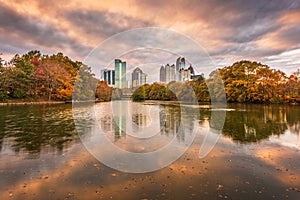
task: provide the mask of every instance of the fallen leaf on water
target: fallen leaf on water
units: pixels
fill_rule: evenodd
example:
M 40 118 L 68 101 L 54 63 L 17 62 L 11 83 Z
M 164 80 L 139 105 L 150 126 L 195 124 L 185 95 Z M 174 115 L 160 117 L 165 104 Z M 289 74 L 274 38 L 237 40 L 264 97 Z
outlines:
M 223 185 L 219 184 L 217 186 L 217 190 L 221 190 L 223 187 Z

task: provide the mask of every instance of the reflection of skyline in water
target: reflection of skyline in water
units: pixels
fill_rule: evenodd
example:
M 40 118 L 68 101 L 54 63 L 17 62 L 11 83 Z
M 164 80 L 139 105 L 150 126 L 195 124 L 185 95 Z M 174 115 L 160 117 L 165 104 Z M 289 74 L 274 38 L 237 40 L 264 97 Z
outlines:
M 125 138 L 129 127 L 131 131 L 137 131 L 146 127 L 151 126 L 153 121 L 157 121 L 157 122 L 152 129 L 159 130 L 158 134 L 169 137 L 176 136 L 177 141 L 184 141 L 185 137 L 185 132 L 191 132 L 194 126 L 193 121 L 194 119 L 186 113 L 184 113 L 185 109 L 181 110 L 180 106 L 164 105 L 159 105 L 159 111 L 158 115 L 154 116 L 149 116 L 149 110 L 152 107 L 148 105 L 141 106 L 138 110 L 134 110 L 131 115 L 131 118 L 126 118 L 126 114 L 131 112 L 128 111 L 128 107 L 123 105 L 123 108 L 119 107 L 114 104 L 118 109 L 114 108 L 114 112 L 118 110 L 114 117 L 111 115 L 107 115 L 101 118 L 101 127 L 104 132 L 109 133 L 114 133 L 114 139 L 117 140 L 121 138 Z M 184 120 L 185 124 L 181 123 L 181 115 L 182 110 L 185 116 Z M 182 126 L 182 130 L 186 131 L 179 131 L 180 126 Z M 131 119 L 131 122 L 127 122 Z M 121 105 L 120 103 L 116 105 Z
M 35 105 L 33 106 L 18 106 L 0 107 L 0 146 L 1 152 L 8 151 L 16 153 L 26 152 L 34 157 L 43 152 L 56 152 L 60 154 L 74 144 L 79 142 L 72 116 L 72 109 L 71 105 Z M 145 134 L 154 134 L 168 139 L 175 136 L 178 141 L 184 141 L 185 135 L 193 129 L 193 124 L 196 120 L 200 126 L 206 126 L 210 123 L 211 111 L 209 106 L 199 106 L 200 118 L 195 119 L 192 115 L 190 117 L 188 108 L 184 109 L 182 113 L 179 106 L 157 103 L 152 104 L 127 102 L 127 106 L 119 107 L 117 103 L 112 104 L 116 113 L 119 108 L 119 115 L 112 117 L 111 104 L 108 102 L 104 103 L 96 104 L 96 107 L 101 107 L 99 124 L 104 131 L 112 135 L 112 140 L 119 140 L 123 138 L 128 140 L 133 133 L 138 137 L 142 137 Z M 234 141 L 240 143 L 255 143 L 269 138 L 276 142 L 281 141 L 295 145 L 300 146 L 300 108 L 299 106 L 277 105 L 261 105 L 229 104 L 224 126 L 221 134 L 228 137 Z M 79 127 L 82 131 L 83 137 L 89 138 L 89 131 L 88 118 L 86 123 Z M 184 125 L 180 131 L 179 125 Z
M 112 102 L 113 106 L 113 115 L 114 125 L 115 139 L 117 139 L 123 136 L 126 136 L 126 111 L 128 103 L 129 102 L 125 102 L 121 103 L 120 101 L 114 101 Z
M 194 145 L 190 146 L 183 156 L 167 167 L 153 173 L 143 174 L 130 174 L 117 171 L 101 163 L 87 151 L 83 144 L 79 142 L 72 118 L 72 111 L 69 105 L 46 106 L 0 107 L 0 170 L 0 181 L 1 189 L 0 199 L 42 199 L 46 197 L 53 199 L 69 198 L 74 199 L 128 199 L 140 198 L 155 199 L 160 197 L 166 199 L 187 199 L 193 197 L 197 198 L 218 199 L 220 194 L 233 199 L 268 199 L 275 196 L 282 200 L 288 195 L 289 199 L 298 199 L 299 194 L 294 188 L 299 188 L 300 173 L 299 168 L 299 149 L 293 148 L 286 148 L 284 142 L 293 145 L 299 136 L 299 108 L 287 106 L 237 105 L 228 105 L 225 127 L 223 133 L 227 137 L 220 139 L 210 154 L 202 160 L 198 156 L 199 146 L 203 143 L 196 139 Z M 178 106 L 156 104 L 147 106 L 143 103 L 138 103 L 134 112 L 126 113 L 130 118 L 131 127 L 126 124 L 126 132 L 144 130 L 153 124 L 159 128 L 157 140 L 152 142 L 147 146 L 141 144 L 144 140 L 132 144 L 130 135 L 123 135 L 115 141 L 115 145 L 131 152 L 146 152 L 142 147 L 159 149 L 158 143 L 164 138 L 168 139 L 176 130 L 180 131 L 176 123 L 184 121 L 185 127 L 185 140 L 188 140 L 189 124 L 198 123 L 203 127 L 209 127 L 211 112 L 209 107 L 199 109 L 200 118 L 191 116 L 188 108 L 181 113 Z M 96 111 L 99 115 L 98 121 L 102 128 L 108 131 L 114 141 L 115 130 L 110 103 L 95 104 Z M 81 115 L 87 121 L 82 123 L 80 129 L 84 132 L 79 136 L 91 142 L 93 148 L 97 148 L 106 155 L 108 159 L 114 160 L 118 159 L 112 150 L 105 151 L 103 146 L 99 144 L 93 132 L 89 134 L 89 115 Z M 269 126 L 273 125 L 282 127 L 276 132 Z M 165 131 L 163 128 L 169 126 L 169 136 L 164 135 Z M 129 143 L 131 149 L 127 149 L 122 143 Z M 170 192 L 161 196 L 162 189 Z M 288 136 L 295 139 L 284 141 Z M 271 131 L 262 137 L 261 133 Z M 133 165 L 139 166 L 133 158 Z M 133 106 L 129 102 L 128 109 Z
M 241 143 L 258 142 L 273 136 L 279 136 L 286 133 L 290 133 L 293 135 L 299 135 L 300 117 L 294 112 L 300 109 L 298 107 L 271 105 L 246 105 L 241 104 L 235 105 L 229 104 L 227 109 L 225 123 L 222 131 L 222 135 L 232 138 L 233 141 Z M 157 116 L 149 115 L 149 110 L 151 106 L 158 106 L 156 105 L 145 105 L 143 110 L 139 106 L 139 110 L 131 114 L 131 122 L 124 123 L 124 117 L 122 123 L 118 122 L 118 124 L 122 124 L 125 126 L 120 129 L 125 130 L 126 126 L 131 126 L 132 130 L 136 131 L 140 128 L 146 127 L 154 121 L 158 121 L 157 123 L 159 127 L 159 134 L 169 137 L 175 136 L 179 142 L 185 140 L 185 135 L 192 130 L 194 121 L 197 120 L 200 126 L 209 126 L 210 123 L 211 111 L 210 107 L 207 107 L 199 109 L 200 115 L 197 119 L 189 115 L 189 109 L 197 109 L 195 108 L 186 108 L 182 110 L 180 106 L 169 104 L 159 104 L 159 115 Z M 293 142 L 297 142 L 297 146 L 300 146 L 300 141 L 299 137 L 290 136 L 295 140 L 288 139 Z M 120 134 L 119 133 L 120 128 L 117 128 L 115 132 L 115 138 L 118 139 Z M 127 132 L 122 132 L 125 138 Z M 179 126 L 183 126 L 181 131 L 179 130 Z M 128 114 L 128 109 L 123 111 Z M 216 109 L 214 112 L 218 112 Z M 119 117 L 118 120 L 122 120 Z

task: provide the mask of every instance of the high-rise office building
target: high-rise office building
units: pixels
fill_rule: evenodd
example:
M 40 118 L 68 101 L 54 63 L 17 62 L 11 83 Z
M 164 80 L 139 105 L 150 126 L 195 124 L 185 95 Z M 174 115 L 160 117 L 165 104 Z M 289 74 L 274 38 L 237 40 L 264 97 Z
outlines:
M 179 57 L 176 61 L 176 72 L 175 70 L 176 81 L 182 81 L 181 75 L 180 71 L 185 69 L 185 58 L 183 57 Z
M 179 70 L 185 69 L 185 58 L 183 57 L 179 57 L 176 61 L 176 71 L 181 71 Z
M 113 85 L 111 86 L 115 85 L 115 70 L 111 70 L 105 69 L 106 70 L 101 70 L 101 76 L 100 80 L 106 80 L 108 84 L 109 85 Z
M 191 80 L 191 71 L 188 69 L 181 69 L 179 72 L 179 81 L 182 82 L 188 81 Z
M 168 83 L 172 81 L 176 81 L 175 70 L 175 66 L 174 64 L 170 66 L 168 63 L 165 68 L 166 72 L 166 83 Z
M 143 73 L 142 75 L 141 73 L 141 80 L 140 85 L 143 85 L 147 83 L 147 74 Z
M 191 64 L 188 69 L 190 72 L 191 76 L 194 76 L 195 74 L 194 68 L 193 68 Z
M 166 66 L 161 66 L 160 71 L 160 82 L 168 83 L 172 81 L 176 81 L 175 65 L 174 64 L 172 65 L 167 64 Z
M 116 88 L 125 88 L 127 87 L 126 78 L 126 64 L 125 60 L 123 63 L 120 59 L 115 59 L 115 84 Z
M 162 65 L 160 69 L 160 82 L 166 82 L 166 71 L 164 66 Z
M 146 84 L 147 80 L 147 74 L 143 73 L 143 71 L 139 68 L 137 66 L 137 69 L 136 67 L 132 73 L 132 88 L 135 88 L 140 86 Z

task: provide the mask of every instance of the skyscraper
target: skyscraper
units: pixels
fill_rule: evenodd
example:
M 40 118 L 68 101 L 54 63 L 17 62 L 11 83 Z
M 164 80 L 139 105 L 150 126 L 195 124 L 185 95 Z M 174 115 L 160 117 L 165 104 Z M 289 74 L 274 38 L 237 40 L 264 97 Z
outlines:
M 175 66 L 174 64 L 170 66 L 168 63 L 165 67 L 166 73 L 166 83 L 168 83 L 172 81 L 176 81 L 175 70 Z
M 125 60 L 123 63 L 120 59 L 115 59 L 115 84 L 116 88 L 126 88 L 126 64 Z
M 160 82 L 168 83 L 172 81 L 176 81 L 175 65 L 174 64 L 172 65 L 167 64 L 166 66 L 161 66 L 160 71 Z
M 181 71 L 179 70 L 185 69 L 185 58 L 183 57 L 179 57 L 176 61 L 176 71 Z
M 188 69 L 181 69 L 179 72 L 179 81 L 182 82 L 189 81 L 191 78 L 191 71 Z
M 132 88 L 135 88 L 142 85 L 146 84 L 147 80 L 147 74 L 143 73 L 143 71 L 139 68 L 137 66 L 137 69 L 136 67 L 132 73 Z
M 109 86 L 110 85 L 115 85 L 115 70 L 111 70 L 105 69 L 103 70 L 101 70 L 101 80 L 106 80 Z
M 188 69 L 190 72 L 191 76 L 194 76 L 195 74 L 194 68 L 193 68 L 191 64 Z
M 166 82 L 166 71 L 164 66 L 162 65 L 160 69 L 160 82 Z
M 183 57 L 179 57 L 176 61 L 176 72 L 175 70 L 176 81 L 182 81 L 180 70 L 181 71 L 185 69 L 185 58 Z

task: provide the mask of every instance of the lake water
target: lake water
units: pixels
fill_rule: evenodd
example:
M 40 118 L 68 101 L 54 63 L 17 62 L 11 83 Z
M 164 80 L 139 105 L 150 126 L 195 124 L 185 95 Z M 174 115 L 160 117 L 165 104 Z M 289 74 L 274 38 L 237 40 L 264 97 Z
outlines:
M 151 102 L 133 103 L 128 100 L 95 104 L 92 108 L 84 104 L 73 109 L 71 104 L 48 105 L 0 106 L 0 199 L 296 199 L 300 199 L 300 107 L 284 105 L 258 105 L 228 104 L 225 110 L 207 105 L 180 105 L 170 102 Z M 130 152 L 135 154 L 129 160 Z M 144 171 L 146 173 L 128 173 Z M 150 152 L 160 152 L 155 155 Z M 149 157 L 137 157 L 140 155 Z

